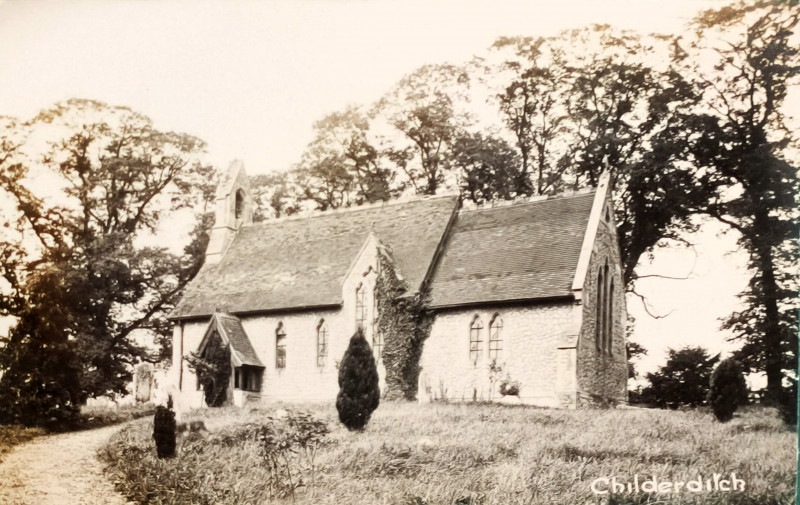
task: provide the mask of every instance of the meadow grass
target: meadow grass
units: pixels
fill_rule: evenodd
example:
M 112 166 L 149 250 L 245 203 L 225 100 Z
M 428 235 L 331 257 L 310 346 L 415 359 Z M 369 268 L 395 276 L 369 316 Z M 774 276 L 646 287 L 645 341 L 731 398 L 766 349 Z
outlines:
M 301 487 L 295 496 L 298 504 L 501 505 L 529 504 L 642 504 L 646 503 L 771 505 L 793 502 L 797 435 L 783 426 L 775 410 L 756 407 L 744 409 L 730 423 L 719 424 L 709 412 L 649 410 L 555 410 L 496 405 L 383 403 L 363 433 L 349 432 L 339 424 L 332 405 L 277 405 L 251 410 L 228 408 L 193 411 L 185 416 L 184 422 L 203 420 L 208 432 L 180 434 L 176 459 L 158 460 L 152 438 L 152 419 L 141 419 L 114 436 L 102 454 L 112 471 L 119 491 L 141 504 L 254 504 L 292 502 L 291 498 L 270 501 L 266 484 L 269 478 L 257 442 L 235 437 L 245 423 L 261 423 L 277 409 L 308 412 L 328 422 L 331 444 L 321 449 L 316 460 L 316 485 Z M 642 480 L 654 475 L 659 481 L 683 481 L 733 472 L 747 483 L 745 492 L 710 492 L 663 495 L 633 494 L 594 496 L 590 483 L 600 477 L 613 477 L 626 482 L 638 474 Z M 301 467 L 295 471 L 310 481 Z

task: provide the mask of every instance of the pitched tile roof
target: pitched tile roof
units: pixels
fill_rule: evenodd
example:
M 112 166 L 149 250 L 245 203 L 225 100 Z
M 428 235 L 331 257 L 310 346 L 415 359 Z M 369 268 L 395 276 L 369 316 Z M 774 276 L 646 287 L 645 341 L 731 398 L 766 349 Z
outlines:
M 172 318 L 208 316 L 217 310 L 236 313 L 333 305 L 341 303 L 341 285 L 348 270 L 370 233 L 391 249 L 397 268 L 414 292 L 420 289 L 456 207 L 457 196 L 445 196 L 316 215 L 311 217 L 283 219 L 242 227 L 219 263 L 205 266 L 187 288 L 183 298 L 171 314 Z
M 248 365 L 262 367 L 264 366 L 258 357 L 249 339 L 242 326 L 240 319 L 230 314 L 221 314 L 216 314 L 220 326 L 223 330 L 230 344 L 232 352 L 234 355 L 234 362 L 238 361 L 243 365 Z
M 263 368 L 264 366 L 258 357 L 241 323 L 240 319 L 233 315 L 222 313 L 214 313 L 207 328 L 206 333 L 198 348 L 202 355 L 206 347 L 213 339 L 213 335 L 216 330 L 219 334 L 224 344 L 230 344 L 231 352 L 231 356 L 234 366 L 248 365 Z
M 595 193 L 592 192 L 506 206 L 474 210 L 462 210 L 454 223 L 442 257 L 434 273 L 430 286 L 430 307 L 442 307 L 519 300 L 562 297 L 571 295 L 571 288 Z

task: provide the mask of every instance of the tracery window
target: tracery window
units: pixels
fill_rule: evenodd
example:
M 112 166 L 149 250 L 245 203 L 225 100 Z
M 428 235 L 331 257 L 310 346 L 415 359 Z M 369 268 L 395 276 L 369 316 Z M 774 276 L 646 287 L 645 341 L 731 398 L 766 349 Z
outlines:
M 283 326 L 283 322 L 280 322 L 276 330 L 276 369 L 284 369 L 286 366 L 286 333 Z
M 328 326 L 322 318 L 317 328 L 317 366 L 322 369 L 326 364 L 328 353 Z
M 484 327 L 483 324 L 478 315 L 475 315 L 470 326 L 470 359 L 474 366 L 476 365 L 480 358 L 482 353 L 482 331 Z
M 503 322 L 498 313 L 495 313 L 490 323 L 489 333 L 489 359 L 492 360 L 497 361 L 501 358 L 502 350 L 502 334 Z

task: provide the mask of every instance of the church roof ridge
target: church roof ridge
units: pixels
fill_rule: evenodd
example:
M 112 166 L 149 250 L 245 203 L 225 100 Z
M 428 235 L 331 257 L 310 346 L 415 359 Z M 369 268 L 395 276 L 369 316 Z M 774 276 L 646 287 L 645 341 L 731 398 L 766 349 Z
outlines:
M 597 189 L 593 187 L 576 190 L 571 190 L 553 195 L 538 195 L 527 197 L 520 197 L 510 200 L 494 200 L 481 204 L 477 204 L 467 200 L 463 200 L 460 213 L 471 212 L 535 204 L 547 201 L 551 201 L 584 196 L 596 193 Z
M 265 226 L 278 223 L 297 220 L 304 220 L 340 214 L 344 214 L 376 209 L 436 200 L 443 199 L 451 199 L 459 197 L 458 193 L 447 193 L 436 195 L 414 195 L 410 197 L 406 197 L 363 204 L 324 210 L 315 210 L 300 212 L 296 214 L 274 218 L 267 219 L 263 221 L 251 223 L 243 226 L 248 228 Z

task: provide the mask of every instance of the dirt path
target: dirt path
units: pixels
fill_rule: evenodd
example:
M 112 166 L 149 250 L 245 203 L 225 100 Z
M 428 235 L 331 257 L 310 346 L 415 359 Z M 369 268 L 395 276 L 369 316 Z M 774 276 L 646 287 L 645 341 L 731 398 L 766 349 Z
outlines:
M 102 463 L 97 459 L 96 452 L 120 426 L 111 426 L 98 429 L 42 437 L 13 449 L 0 464 L 0 505 L 126 505 L 125 499 L 113 490 L 113 485 L 105 478 Z

